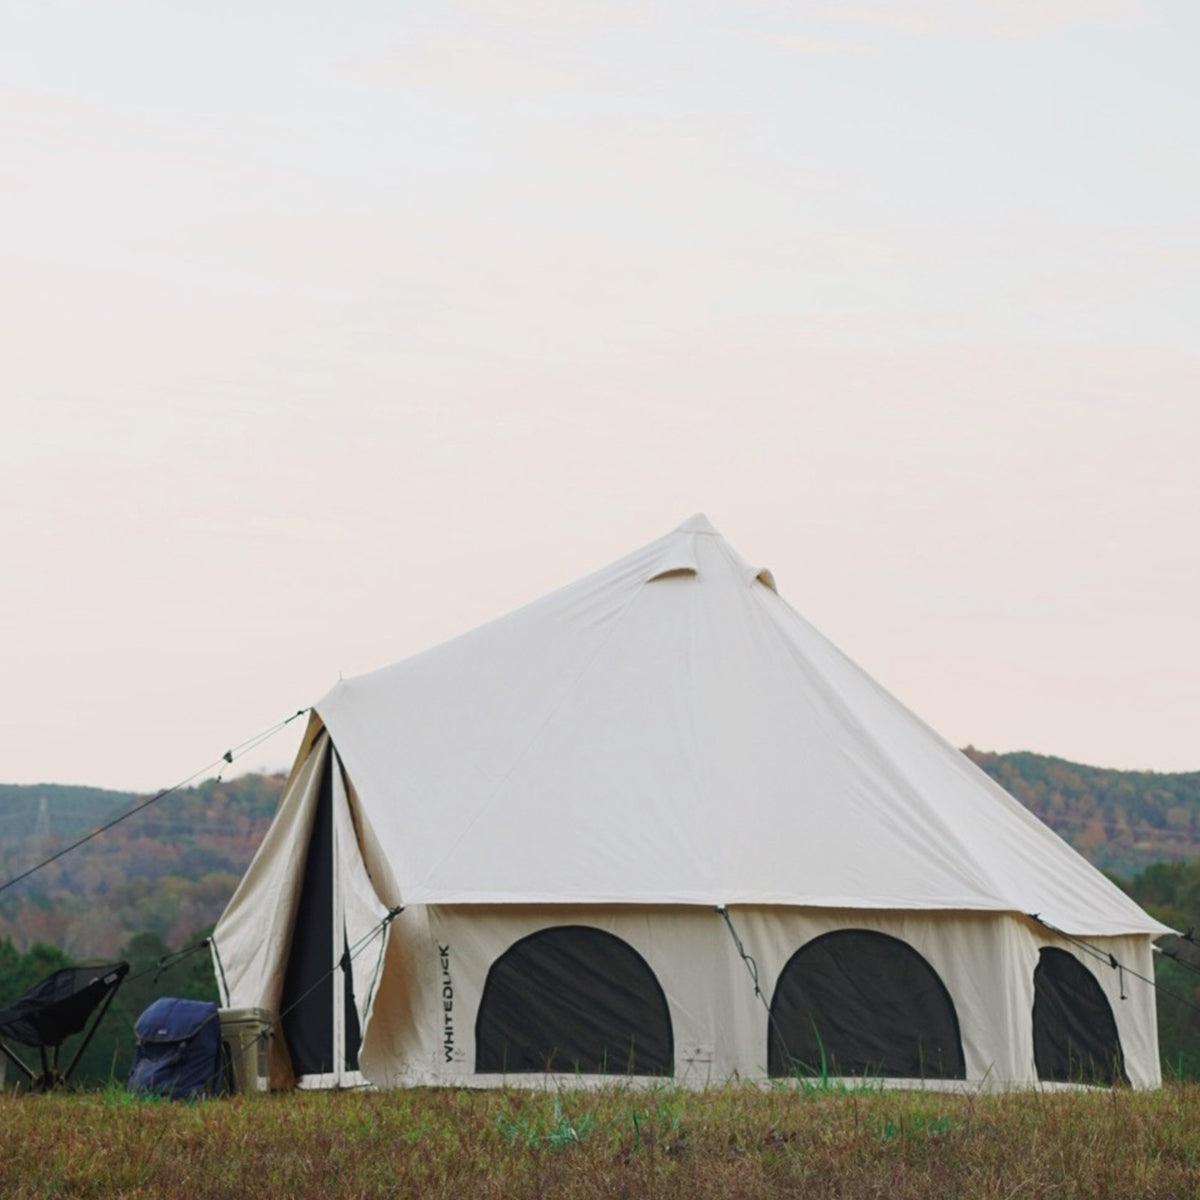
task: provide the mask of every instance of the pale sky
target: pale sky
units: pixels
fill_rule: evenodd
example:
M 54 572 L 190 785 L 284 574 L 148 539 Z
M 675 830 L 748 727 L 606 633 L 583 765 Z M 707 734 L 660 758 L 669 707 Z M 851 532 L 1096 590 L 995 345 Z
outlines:
M 955 745 L 1035 750 L 1101 766 L 1200 771 L 1200 11 L 1194 0 L 886 0 L 645 3 L 557 0 L 319 4 L 0 1 L 0 780 L 155 789 L 174 782 L 358 672 L 378 667 L 474 626 L 625 554 L 703 510 L 741 554 L 773 569 L 783 597 Z M 300 722 L 238 768 L 286 766 Z

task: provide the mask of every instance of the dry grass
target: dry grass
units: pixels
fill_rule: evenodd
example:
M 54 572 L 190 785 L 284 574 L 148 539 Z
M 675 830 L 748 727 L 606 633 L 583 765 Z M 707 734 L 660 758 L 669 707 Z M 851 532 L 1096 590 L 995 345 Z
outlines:
M 201 1200 L 402 1197 L 488 1198 L 681 1197 L 692 1200 L 797 1196 L 928 1200 L 932 1197 L 1200 1197 L 1200 1085 L 1175 1085 L 1156 1093 L 1113 1092 L 958 1096 L 932 1093 L 726 1088 L 693 1093 L 675 1088 L 562 1092 L 418 1090 L 376 1094 L 287 1094 L 187 1104 L 135 1101 L 117 1089 L 104 1094 L 0 1097 L 0 1195 L 10 1200 L 50 1197 L 114 1197 Z

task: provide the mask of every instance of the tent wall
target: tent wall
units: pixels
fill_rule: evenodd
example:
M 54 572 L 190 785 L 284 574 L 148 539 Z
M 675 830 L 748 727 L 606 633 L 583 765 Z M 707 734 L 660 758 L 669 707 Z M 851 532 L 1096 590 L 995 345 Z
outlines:
M 261 1008 L 279 1014 L 295 920 L 303 883 L 303 865 L 317 811 L 317 798 L 328 750 L 326 741 L 298 760 L 272 824 L 215 929 L 212 940 L 214 967 L 223 1004 L 228 1007 Z M 284 1087 L 294 1084 L 295 1076 L 283 1037 L 271 1037 L 269 1052 L 271 1086 Z
M 1052 937 L 1033 922 L 1016 916 L 952 913 L 901 914 L 851 910 L 787 910 L 768 907 L 733 909 L 729 914 L 746 954 L 755 961 L 762 998 L 755 996 L 753 980 L 721 915 L 710 909 L 569 908 L 456 906 L 409 909 L 394 926 L 390 959 L 361 1055 L 364 1074 L 377 1085 L 452 1084 L 544 1083 L 547 1075 L 476 1073 L 475 1024 L 490 968 L 518 942 L 540 929 L 583 924 L 621 939 L 646 961 L 666 997 L 674 1043 L 674 1080 L 688 1085 L 766 1079 L 770 1028 L 767 1007 L 783 968 L 796 951 L 812 940 L 839 929 L 871 930 L 901 940 L 915 950 L 939 976 L 953 1001 L 961 1033 L 966 1086 L 1001 1088 L 1036 1084 L 1033 1029 L 1034 975 L 1042 946 L 1052 946 L 1078 957 L 1108 999 L 1119 1030 L 1129 1081 L 1139 1088 L 1160 1084 L 1153 990 L 1127 973 L 1122 981 L 1116 971 Z M 1089 942 L 1143 974 L 1150 974 L 1148 937 L 1091 938 Z

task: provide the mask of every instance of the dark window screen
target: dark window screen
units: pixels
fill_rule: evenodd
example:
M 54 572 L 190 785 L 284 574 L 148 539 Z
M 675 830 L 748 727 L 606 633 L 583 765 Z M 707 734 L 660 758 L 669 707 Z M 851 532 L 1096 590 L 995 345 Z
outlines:
M 1054 948 L 1043 948 L 1034 975 L 1033 1027 L 1035 1063 L 1040 1080 L 1110 1085 L 1117 1082 L 1127 1082 L 1118 1032 L 1110 1004 L 1092 973 L 1070 953 Z
M 782 972 L 771 1003 L 768 1042 L 769 1076 L 814 1075 L 907 1078 L 966 1078 L 957 1014 L 950 996 L 937 973 L 914 949 L 896 938 L 865 930 L 844 930 L 817 937 L 792 956 Z
M 483 1073 L 561 1072 L 595 1074 L 671 1075 L 673 1071 L 673 1035 L 666 999 L 652 970 L 638 953 L 623 940 L 600 930 L 583 926 L 562 926 L 538 932 L 515 943 L 492 965 L 486 981 L 476 1023 L 476 1072 Z

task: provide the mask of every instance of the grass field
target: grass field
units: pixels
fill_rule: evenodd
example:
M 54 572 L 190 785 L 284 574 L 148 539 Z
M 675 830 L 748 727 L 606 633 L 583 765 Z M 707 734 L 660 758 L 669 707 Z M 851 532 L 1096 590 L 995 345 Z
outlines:
M 385 1093 L 279 1094 L 185 1104 L 134 1100 L 121 1091 L 73 1095 L 0 1096 L 0 1195 L 9 1200 L 51 1197 L 114 1197 L 201 1200 L 267 1198 L 474 1197 L 682 1197 L 688 1200 L 772 1197 L 996 1197 L 1200 1197 L 1200 1085 L 1172 1085 L 1157 1093 L 1112 1092 L 985 1095 L 722 1087 L 700 1092 L 614 1088 L 563 1092 L 418 1090 Z

